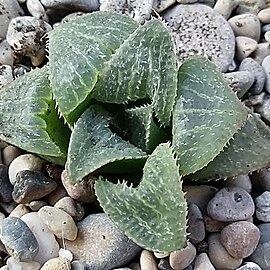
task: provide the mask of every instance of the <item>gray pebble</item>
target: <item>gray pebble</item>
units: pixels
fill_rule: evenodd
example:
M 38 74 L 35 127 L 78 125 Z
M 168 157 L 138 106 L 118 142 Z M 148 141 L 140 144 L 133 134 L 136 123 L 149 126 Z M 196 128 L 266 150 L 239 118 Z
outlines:
M 270 55 L 269 55 L 265 57 L 262 63 L 262 66 L 265 73 L 266 78 L 265 85 L 265 89 L 269 94 L 270 92 Z
M 218 12 L 227 19 L 229 18 L 232 12 L 236 7 L 238 3 L 237 1 L 233 0 L 217 0 L 215 6 L 214 5 L 214 10 L 216 10 Z
M 4 148 L 2 152 L 3 156 L 3 164 L 6 164 L 4 165 L 9 166 L 14 159 L 20 155 L 23 154 L 23 151 L 20 149 L 14 146 L 10 145 L 8 145 L 8 146 Z
M 270 122 L 270 98 L 267 96 L 266 96 L 263 101 L 262 104 L 255 106 L 255 112 L 260 114 L 261 117 L 268 122 Z
M 3 65 L 8 65 L 12 67 L 14 62 L 14 54 L 12 49 L 6 40 L 5 40 L 0 43 L 0 64 Z
M 158 269 L 161 270 L 174 270 L 173 267 L 172 269 L 167 258 L 165 258 L 167 259 L 163 258 L 161 259 L 160 260 L 158 264 Z
M 257 41 L 251 38 L 243 36 L 237 36 L 236 39 L 236 59 L 240 61 L 241 61 L 246 58 L 256 50 L 257 46 Z
M 17 172 L 16 178 L 16 182 L 14 184 L 14 189 L 12 195 L 14 200 L 18 203 L 23 203 L 23 204 L 31 202 L 32 200 L 36 200 L 41 198 L 45 196 L 51 192 L 56 189 L 57 185 L 56 182 L 49 178 L 45 177 L 46 176 L 42 173 L 38 171 L 24 170 Z
M 216 11 L 206 5 L 198 4 L 194 4 L 192 5 L 177 5 L 166 10 L 163 15 L 163 18 L 167 21 L 173 32 L 173 38 L 176 45 L 176 52 L 180 64 L 190 56 L 196 54 L 203 55 L 211 59 L 221 71 L 226 72 L 233 61 L 235 52 L 235 38 L 232 29 L 226 20 Z
M 44 7 L 41 3 L 40 0 L 27 0 L 26 3 L 27 8 L 30 14 L 34 17 L 38 19 L 43 19 L 41 20 L 49 21 L 49 19 L 47 15 Z
M 245 262 L 244 265 L 236 269 L 237 270 L 262 270 L 258 265 L 252 262 Z
M 0 65 L 0 88 L 11 83 L 13 80 L 13 75 L 11 66 L 7 65 Z
M 87 269 L 84 267 L 86 267 L 84 262 L 76 260 L 75 260 L 71 262 L 71 266 L 72 270 L 83 270 Z
M 225 181 L 221 181 L 222 187 L 237 187 L 241 188 L 245 190 L 249 193 L 250 193 L 252 189 L 252 184 L 249 175 L 245 174 L 244 175 L 240 175 L 230 178 L 226 179 Z
M 66 189 L 61 185 L 59 185 L 55 190 L 48 195 L 46 197 L 46 201 L 48 201 L 48 204 L 52 206 L 54 206 L 58 201 L 67 196 L 68 196 Z
M 264 42 L 262 43 L 258 43 L 257 48 L 252 54 L 251 56 L 254 60 L 260 64 L 261 64 L 263 60 L 266 56 L 270 55 L 270 44 L 268 42 Z
M 7 263 L 8 269 L 6 270 L 38 270 L 42 267 L 41 266 L 38 262 L 33 261 L 27 262 L 20 262 L 16 260 L 12 257 L 10 257 L 9 259 L 8 257 Z M 56 270 L 55 268 L 54 270 Z
M 241 220 L 245 220 L 249 218 L 254 214 L 255 208 L 253 200 L 249 193 L 243 189 L 235 187 L 229 188 L 224 188 L 215 194 L 214 198 L 210 200 L 207 207 L 207 211 L 208 215 L 214 219 L 225 222 L 237 221 Z
M 95 11 L 99 9 L 100 5 L 99 1 L 97 0 L 75 0 L 77 1 L 71 0 L 40 0 L 43 6 L 47 9 L 51 9 L 70 10 L 74 11 L 78 10 L 87 11 Z
M 206 253 L 202 253 L 198 255 L 195 260 L 194 266 L 194 270 L 215 270 L 215 269 L 210 260 L 207 254 Z
M 270 7 L 263 9 L 257 14 L 257 15 L 260 20 L 263 24 L 269 24 L 270 22 Z
M 251 178 L 253 186 L 254 191 L 261 193 L 265 191 L 270 191 L 270 168 L 263 168 L 262 170 L 256 171 L 251 174 Z
M 16 260 L 21 261 L 32 261 L 38 252 L 39 249 L 37 240 L 34 235 L 25 222 L 18 218 L 14 217 L 9 217 L 4 219 L 2 223 L 1 234 L 1 240 L 6 247 L 8 251 Z
M 204 219 L 205 227 L 207 232 L 220 232 L 224 227 L 228 225 L 228 222 L 224 222 L 216 220 L 210 217 L 211 216 L 204 215 Z
M 264 35 L 265 40 L 270 44 L 270 31 L 267 31 Z
M 249 57 L 247 58 L 245 58 L 241 63 L 239 67 L 239 71 L 249 71 L 253 73 L 255 78 L 255 82 L 250 89 L 250 92 L 254 94 L 258 94 L 262 92 L 265 82 L 265 73 L 261 65 L 256 62 L 256 61 Z
M 161 12 L 165 10 L 176 2 L 176 0 L 154 0 L 153 3 L 153 9 L 160 13 Z
M 73 254 L 75 260 L 85 261 L 88 270 L 101 269 L 106 270 L 124 265 L 134 258 L 140 250 L 138 246 L 130 240 L 121 232 L 118 229 L 109 219 L 106 214 L 94 214 L 88 216 L 81 221 L 77 223 L 78 231 L 78 235 L 75 241 L 65 241 L 67 250 L 68 248 Z
M 8 169 L 6 165 L 0 164 L 0 201 L 6 203 L 12 201 L 12 195 L 13 187 L 10 182 L 8 176 Z
M 240 14 L 245 13 L 252 13 L 256 15 L 261 10 L 266 7 L 266 1 L 264 0 L 237 0 L 238 4 L 238 6 L 236 10 L 236 13 Z
M 265 222 L 270 222 L 270 191 L 265 191 L 265 192 L 258 196 L 255 200 L 256 212 L 256 216 L 258 220 Z
M 268 24 L 266 24 L 262 26 L 261 30 L 263 34 L 264 34 L 269 31 L 270 31 L 270 23 Z
M 244 104 L 248 107 L 251 107 L 257 105 L 262 105 L 264 100 L 265 94 L 265 92 L 263 92 L 257 95 L 250 95 L 248 99 L 244 100 Z

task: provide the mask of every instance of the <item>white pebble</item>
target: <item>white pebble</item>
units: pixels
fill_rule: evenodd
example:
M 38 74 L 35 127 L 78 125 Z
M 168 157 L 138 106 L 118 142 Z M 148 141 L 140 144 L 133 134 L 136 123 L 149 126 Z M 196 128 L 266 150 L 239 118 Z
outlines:
M 68 259 L 70 262 L 73 260 L 73 255 L 71 251 L 66 249 L 60 248 L 59 253 L 59 257 Z
M 0 88 L 11 83 L 13 81 L 13 77 L 12 70 L 11 66 L 7 65 L 0 65 Z
M 265 24 L 269 24 L 270 22 L 270 7 L 266 8 L 260 11 L 257 15 L 257 16 L 262 23 Z
M 49 19 L 46 13 L 45 9 L 41 3 L 40 0 L 27 0 L 26 4 L 29 12 L 32 16 L 38 19 L 42 19 L 46 21 L 50 20 Z
M 12 49 L 6 40 L 5 40 L 0 43 L 0 64 L 5 65 L 13 66 L 14 60 L 14 54 Z
M 257 42 L 253 39 L 248 37 L 242 36 L 237 36 L 236 39 L 236 58 L 240 61 L 241 61 L 245 58 L 246 58 L 252 53 L 256 50 L 257 46 Z

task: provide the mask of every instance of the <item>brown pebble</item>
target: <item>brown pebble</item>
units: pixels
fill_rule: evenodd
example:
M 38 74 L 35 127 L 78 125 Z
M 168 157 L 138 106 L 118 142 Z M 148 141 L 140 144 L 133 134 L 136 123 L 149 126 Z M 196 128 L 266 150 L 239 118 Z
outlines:
M 153 253 L 147 250 L 143 250 L 140 257 L 140 264 L 141 270 L 158 270 L 156 260 L 155 262 L 155 258 L 153 254 Z

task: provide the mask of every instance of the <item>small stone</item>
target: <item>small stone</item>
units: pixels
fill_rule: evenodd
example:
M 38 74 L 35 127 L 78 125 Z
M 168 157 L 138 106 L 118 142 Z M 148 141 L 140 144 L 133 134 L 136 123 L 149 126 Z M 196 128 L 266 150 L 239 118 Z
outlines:
M 161 252 L 163 253 L 159 252 L 154 252 L 154 256 L 159 259 L 163 258 L 168 257 L 170 253 L 168 252 Z
M 258 12 L 262 9 L 266 7 L 266 1 L 264 0 L 237 0 L 238 4 L 236 11 L 237 14 L 248 13 L 253 13 L 254 15 L 258 14 Z
M 205 227 L 203 217 L 201 212 L 198 206 L 197 205 L 192 203 L 188 205 L 188 212 L 187 221 L 188 219 L 187 226 L 187 231 L 189 234 L 188 238 L 194 245 L 202 241 L 205 237 Z
M 241 265 L 242 263 L 242 259 L 235 258 L 231 256 L 223 246 L 220 241 L 220 234 L 218 233 L 213 233 L 208 237 L 209 251 L 208 255 L 211 262 L 213 266 L 217 269 L 229 270 L 230 269 L 235 269 Z
M 183 269 L 187 267 L 192 263 L 196 256 L 196 250 L 192 243 L 188 242 L 187 246 L 181 250 L 180 250 L 170 253 L 169 262 L 170 262 L 170 266 L 174 269 Z
M 257 105 L 254 109 L 254 111 L 260 115 L 266 122 L 270 122 L 270 97 L 269 95 L 265 95 L 264 99 L 262 104 Z
M 229 18 L 232 12 L 236 7 L 238 3 L 234 0 L 217 0 L 215 4 L 214 9 L 227 19 Z
M 237 187 L 241 188 L 245 190 L 249 193 L 250 193 L 252 189 L 252 184 L 249 175 L 245 174 L 244 175 L 240 175 L 230 178 L 229 178 L 225 181 L 221 182 L 222 186 L 225 187 Z
M 172 269 L 167 258 L 165 258 L 167 259 L 163 258 L 161 259 L 160 260 L 158 264 L 158 269 L 161 270 L 173 270 L 173 267 Z M 134 270 L 134 268 L 132 269 Z
M 0 206 L 3 208 L 6 213 L 10 214 L 15 208 L 18 204 L 16 202 L 12 201 L 8 203 L 6 203 L 0 202 Z
M 48 204 L 44 201 L 31 201 L 28 205 L 28 206 L 31 210 L 36 212 L 42 207 Z
M 264 222 L 270 222 L 270 191 L 266 191 L 263 193 L 255 198 L 256 214 L 257 219 Z
M 3 65 L 8 65 L 12 67 L 14 62 L 14 56 L 12 48 L 10 46 L 6 40 L 5 40 L 0 43 L 0 64 Z
M 56 203 L 54 206 L 55 207 L 63 210 L 67 213 L 75 220 L 81 220 L 83 217 L 85 212 L 83 207 L 80 203 L 75 201 L 75 200 L 70 197 L 65 197 L 56 202 L 58 203 Z
M 73 241 L 76 239 L 78 230 L 74 221 L 71 216 L 64 211 L 60 209 L 53 207 L 49 206 L 45 206 L 40 209 L 39 208 L 38 214 L 39 216 L 42 220 L 55 235 L 59 238 L 64 238 Z
M 0 65 L 0 88 L 11 83 L 13 80 L 13 75 L 11 66 L 7 65 Z
M 261 30 L 261 25 L 259 20 L 256 15 L 252 14 L 240 14 L 242 15 L 237 15 L 233 17 L 231 17 L 228 21 L 232 28 L 235 34 L 235 36 L 243 36 L 251 38 L 258 42 L 260 38 Z
M 16 260 L 21 261 L 32 261 L 35 257 L 39 250 L 38 242 L 36 238 L 30 229 L 25 222 L 18 218 L 14 217 L 6 217 L 2 222 L 1 235 L 0 235 L 2 243 L 4 244 L 11 256 L 13 256 Z
M 36 200 L 41 198 L 45 196 L 54 190 L 57 186 L 56 181 L 55 183 L 52 179 L 45 177 L 44 173 L 27 170 L 22 170 L 17 173 L 16 177 L 16 181 L 14 184 L 14 188 L 12 194 L 13 199 L 18 203 L 23 203 L 23 204 L 31 202 L 32 200 Z
M 251 174 L 251 178 L 253 186 L 254 191 L 259 192 L 257 193 L 262 193 L 265 191 L 270 191 L 270 168 L 263 168 L 262 170 L 256 171 Z
M 270 55 L 270 44 L 268 42 L 264 42 L 262 43 L 258 43 L 257 48 L 251 55 L 251 56 L 254 60 L 260 64 L 262 64 L 263 59 L 267 56 Z
M 250 92 L 252 92 L 254 94 L 258 94 L 262 92 L 265 82 L 265 74 L 263 69 L 261 65 L 256 62 L 256 61 L 249 57 L 247 58 L 245 58 L 241 63 L 239 67 L 239 71 L 248 71 L 253 72 L 255 78 L 255 82 L 251 88 L 250 87 Z
M 24 170 L 39 171 L 42 169 L 43 161 L 39 158 L 35 156 L 32 154 L 25 154 L 17 157 L 12 161 L 9 167 L 9 177 L 11 184 L 15 185 L 14 184 L 16 180 L 16 176 L 18 172 Z
M 83 270 L 87 269 L 84 267 L 86 267 L 84 262 L 76 260 L 71 262 L 71 266 L 72 270 Z
M 195 260 L 194 266 L 194 270 L 215 270 L 215 269 L 210 260 L 207 254 L 206 253 L 202 253 L 198 255 Z
M 46 196 L 46 200 L 47 200 L 49 205 L 54 206 L 57 202 L 63 198 L 68 196 L 68 194 L 65 188 L 61 185 L 59 185 L 56 189 Z
M 16 260 L 12 257 L 9 257 L 7 261 L 7 265 L 8 269 L 6 270 L 39 270 L 41 266 L 38 262 L 33 261 L 27 262 L 20 262 Z
M 244 104 L 249 107 L 252 107 L 256 105 L 262 105 L 264 100 L 265 94 L 265 92 L 263 92 L 257 95 L 250 95 L 248 99 L 244 101 Z
M 147 250 L 143 250 L 140 257 L 140 264 L 141 270 L 158 270 L 157 264 L 154 257 L 153 253 Z
M 87 264 L 87 269 L 101 269 L 106 270 L 122 266 L 129 262 L 137 255 L 140 250 L 138 246 L 126 237 L 109 219 L 106 214 L 93 214 L 86 217 L 81 221 L 77 223 L 78 229 L 78 236 L 75 241 L 65 241 L 67 250 L 68 248 L 73 254 L 75 260 L 83 261 Z
M 228 222 L 224 222 L 213 219 L 210 217 L 206 215 L 204 215 L 204 218 L 205 228 L 207 232 L 220 232 L 224 227 L 228 225 Z
M 65 249 L 61 248 L 60 247 L 59 253 L 59 257 L 61 258 L 65 258 L 67 259 L 71 262 L 73 259 L 73 255 L 70 250 Z
M 70 261 L 64 258 L 57 257 L 59 258 L 53 258 L 49 260 L 42 266 L 40 270 L 69 270 L 71 269 L 71 265 Z
M 85 14 L 86 13 L 82 12 L 78 11 L 80 12 L 74 12 L 69 14 L 63 18 L 61 22 L 64 23 L 65 23 L 69 21 L 73 20 Z
M 27 0 L 26 3 L 27 8 L 30 14 L 34 17 L 38 19 L 43 19 L 41 20 L 49 21 L 49 19 L 46 13 L 45 9 L 41 3 L 40 0 Z
M 235 222 L 227 226 L 221 231 L 221 235 L 220 240 L 222 244 L 226 249 L 231 256 L 235 258 L 245 258 L 252 254 L 256 248 L 259 241 L 260 235 L 260 231 L 255 225 L 250 222 L 246 221 L 238 221 L 240 222 Z
M 265 57 L 262 63 L 262 66 L 265 73 L 266 78 L 265 85 L 265 89 L 269 94 L 270 92 L 270 55 L 269 55 Z
M 12 211 L 9 216 L 14 217 L 20 218 L 24 215 L 30 212 L 30 210 L 27 206 L 23 204 L 20 204 L 16 206 Z
M 266 41 L 270 44 L 270 31 L 267 31 L 264 36 Z
M 173 5 L 176 1 L 177 0 L 154 0 L 153 3 L 153 9 L 157 11 L 159 13 L 165 10 L 169 7 Z
M 26 223 L 31 230 L 35 236 L 38 242 L 39 247 L 39 251 L 35 257 L 34 260 L 38 262 L 42 265 L 51 258 L 58 257 L 59 245 L 54 236 L 40 218 L 39 219 L 38 213 L 34 212 L 26 214 L 20 218 Z
M 8 146 L 4 148 L 2 152 L 3 164 L 6 164 L 4 165 L 9 166 L 14 159 L 19 156 L 23 154 L 23 151 L 15 146 L 9 145 Z
M 236 39 L 236 58 L 240 61 L 241 61 L 246 58 L 252 53 L 256 50 L 257 46 L 257 42 L 253 39 L 248 37 L 242 36 L 237 36 Z
M 245 262 L 244 265 L 236 269 L 237 270 L 262 270 L 258 265 L 252 262 Z
M 8 169 L 6 165 L 0 164 L 0 201 L 6 203 L 12 201 L 12 195 L 13 187 L 10 182 L 8 176 Z
M 270 22 L 270 7 L 263 9 L 257 14 L 257 16 L 262 23 L 265 24 L 269 24 Z
M 88 11 L 88 12 L 92 11 L 96 11 L 99 9 L 100 5 L 99 1 L 97 0 L 75 0 L 77 1 L 71 0 L 41 0 L 42 5 L 47 9 L 67 10 L 73 10 L 71 11 L 77 10 Z
M 267 32 L 270 31 L 270 23 L 263 25 L 261 29 L 263 35 L 264 34 Z
M 230 188 L 224 188 L 217 192 L 214 198 L 210 200 L 207 207 L 207 211 L 208 215 L 214 219 L 225 222 L 230 222 L 242 220 L 246 220 L 252 216 L 255 210 L 254 202 L 252 198 L 247 191 L 241 188 L 232 187 Z

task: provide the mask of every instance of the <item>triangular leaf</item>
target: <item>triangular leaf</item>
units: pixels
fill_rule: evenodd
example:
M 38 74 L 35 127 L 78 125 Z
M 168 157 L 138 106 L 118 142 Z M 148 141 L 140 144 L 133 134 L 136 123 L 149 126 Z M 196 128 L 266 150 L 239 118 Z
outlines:
M 158 20 L 153 19 L 137 29 L 120 47 L 106 65 L 102 73 L 94 94 L 95 98 L 101 102 L 116 103 L 120 104 L 130 101 L 147 98 L 153 99 L 154 110 L 161 124 L 166 125 L 170 125 L 170 118 L 176 95 L 176 84 L 177 80 L 176 65 L 176 59 L 173 51 L 173 47 L 170 33 L 164 23 Z
M 99 74 L 104 67 L 104 63 L 109 60 L 111 55 L 128 37 L 137 28 L 137 24 L 131 19 L 126 16 L 114 13 L 100 12 L 95 12 L 70 21 L 58 27 L 49 33 L 50 38 L 49 47 L 50 55 L 49 60 L 50 78 L 53 92 L 61 113 L 69 124 L 73 124 L 89 104 L 88 96 L 92 91 L 98 79 Z
M 173 157 L 172 150 L 167 143 L 159 145 L 148 159 L 145 165 L 142 180 L 138 187 L 135 188 L 129 187 L 124 183 L 113 184 L 110 182 L 98 180 L 95 185 L 96 194 L 101 205 L 110 218 L 129 238 L 142 247 L 146 249 L 162 252 L 170 252 L 184 247 L 186 240 L 186 211 L 187 207 L 181 187 L 179 170 Z
M 146 159 L 147 155 L 142 150 L 127 142 L 112 132 L 109 128 L 109 116 L 107 112 L 97 105 L 91 106 L 84 112 L 75 125 L 71 135 L 66 166 L 69 175 L 72 182 L 78 182 L 84 177 L 110 163 L 123 161 L 126 165 L 126 160 L 132 160 L 133 169 L 136 170 L 136 163 L 138 162 L 141 167 L 141 161 Z
M 181 174 L 186 175 L 195 172 L 205 166 L 216 157 L 241 126 L 242 126 L 247 117 L 247 111 L 227 84 L 220 73 L 216 69 L 212 63 L 204 58 L 196 56 L 189 59 L 180 67 L 178 75 L 178 82 L 179 98 L 174 109 L 173 116 L 173 147 L 178 157 Z

